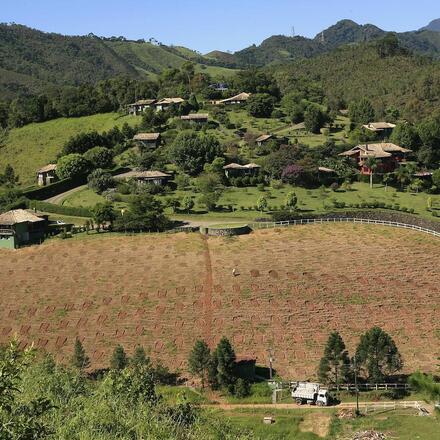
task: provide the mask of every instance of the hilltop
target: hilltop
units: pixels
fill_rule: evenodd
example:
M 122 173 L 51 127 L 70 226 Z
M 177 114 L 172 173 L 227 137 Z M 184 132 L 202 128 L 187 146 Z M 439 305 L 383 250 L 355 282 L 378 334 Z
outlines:
M 229 69 L 219 67 L 219 62 L 182 47 L 170 47 L 156 42 L 130 41 L 123 38 L 100 38 L 92 34 L 85 36 L 68 36 L 44 32 L 21 25 L 0 24 L 0 98 L 12 98 L 18 94 L 36 94 L 51 88 L 65 86 L 75 86 L 83 84 L 93 84 L 100 80 L 122 75 L 136 79 L 140 79 L 161 73 L 165 69 L 179 67 L 188 60 L 196 63 L 198 69 L 217 74 L 229 74 Z
M 425 27 L 424 27 L 420 30 L 429 30 L 431 31 L 440 32 L 440 18 L 432 21 Z
M 210 52 L 207 56 L 221 60 L 225 59 L 239 67 L 262 66 L 273 63 L 283 63 L 304 58 L 310 58 L 325 53 L 343 45 L 369 42 L 385 36 L 388 32 L 371 24 L 361 25 L 351 20 L 342 20 L 334 25 L 320 32 L 312 39 L 299 36 L 291 37 L 282 35 L 272 36 L 262 42 L 259 46 L 254 45 L 231 54 L 218 51 Z M 403 46 L 420 54 L 436 57 L 440 57 L 440 35 L 437 31 L 437 23 L 433 22 L 427 27 L 415 32 L 397 33 L 398 38 Z

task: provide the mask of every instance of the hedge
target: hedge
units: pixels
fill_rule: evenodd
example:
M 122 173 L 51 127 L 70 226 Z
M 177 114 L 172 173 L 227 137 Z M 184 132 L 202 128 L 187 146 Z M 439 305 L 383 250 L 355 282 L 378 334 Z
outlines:
M 26 197 L 31 200 L 45 200 L 58 195 L 82 185 L 87 184 L 87 176 L 80 176 L 75 178 L 69 179 L 64 179 L 43 187 L 33 188 L 24 191 L 23 194 Z M 126 172 L 131 170 L 128 168 L 122 167 L 118 167 L 108 171 L 112 176 Z
M 89 208 L 77 207 L 71 207 L 60 205 L 53 204 L 45 201 L 31 200 L 28 204 L 29 208 L 36 209 L 44 212 L 57 214 L 69 216 L 86 217 L 92 217 L 92 213 Z

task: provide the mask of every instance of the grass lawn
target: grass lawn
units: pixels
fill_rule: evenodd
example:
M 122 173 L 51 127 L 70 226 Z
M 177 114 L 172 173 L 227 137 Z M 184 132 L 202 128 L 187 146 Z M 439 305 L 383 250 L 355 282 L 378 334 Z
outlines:
M 140 121 L 140 117 L 122 116 L 117 113 L 109 113 L 75 118 L 61 118 L 41 123 L 35 123 L 11 130 L 6 139 L 0 147 L 0 173 L 7 164 L 11 164 L 20 178 L 20 183 L 25 186 L 34 184 L 36 170 L 45 165 L 56 160 L 56 156 L 61 150 L 64 144 L 70 137 L 79 133 L 95 130 L 102 132 L 110 129 L 116 126 L 120 127 L 126 122 L 133 126 Z
M 192 197 L 195 202 L 195 207 L 189 214 L 184 212 L 173 213 L 170 208 L 166 208 L 166 213 L 177 220 L 188 219 L 195 221 L 208 221 L 223 224 L 240 222 L 245 223 L 251 222 L 258 218 L 271 216 L 266 213 L 262 213 L 254 209 L 259 198 L 263 196 L 267 199 L 269 208 L 278 208 L 284 204 L 287 194 L 291 191 L 295 191 L 297 195 L 299 212 L 303 215 L 321 213 L 335 210 L 331 201 L 335 200 L 351 204 L 357 204 L 367 202 L 382 202 L 388 205 L 394 205 L 398 204 L 402 207 L 413 208 L 417 214 L 428 219 L 434 219 L 431 213 L 426 210 L 427 200 L 430 196 L 434 203 L 440 204 L 440 195 L 428 195 L 424 193 L 417 193 L 399 192 L 389 186 L 386 192 L 382 185 L 377 184 L 371 189 L 367 183 L 354 183 L 351 190 L 334 192 L 330 190 L 308 189 L 286 185 L 279 189 L 267 187 L 262 191 L 255 187 L 241 188 L 230 187 L 225 189 L 218 204 L 225 207 L 229 205 L 233 206 L 234 212 L 227 210 L 221 211 L 207 212 L 205 207 L 198 202 L 200 195 L 190 190 L 186 191 L 177 190 L 165 195 L 157 196 L 164 202 L 169 197 L 175 197 L 181 200 L 186 196 Z M 93 207 L 96 203 L 105 201 L 103 197 L 98 195 L 90 189 L 86 188 L 73 194 L 64 200 L 63 205 L 72 206 Z M 120 202 L 115 204 L 118 209 L 127 204 Z
M 207 396 L 197 390 L 190 388 L 182 386 L 168 386 L 165 385 L 161 386 L 157 386 L 156 389 L 157 393 L 161 395 L 167 403 L 171 403 L 174 404 L 183 400 L 191 403 L 198 404 L 205 404 L 210 402 Z

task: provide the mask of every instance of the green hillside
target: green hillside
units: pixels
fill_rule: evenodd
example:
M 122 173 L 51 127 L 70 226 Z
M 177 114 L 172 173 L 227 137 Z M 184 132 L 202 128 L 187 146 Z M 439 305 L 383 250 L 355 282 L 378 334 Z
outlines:
M 116 126 L 120 127 L 126 122 L 133 126 L 141 119 L 130 116 L 121 116 L 116 113 L 110 113 L 76 118 L 62 118 L 42 123 L 33 123 L 21 128 L 12 129 L 6 138 L 0 146 L 0 171 L 10 162 L 20 177 L 20 184 L 29 185 L 34 183 L 35 170 L 55 160 L 64 143 L 72 136 L 84 132 L 95 130 L 102 132 L 110 129 Z

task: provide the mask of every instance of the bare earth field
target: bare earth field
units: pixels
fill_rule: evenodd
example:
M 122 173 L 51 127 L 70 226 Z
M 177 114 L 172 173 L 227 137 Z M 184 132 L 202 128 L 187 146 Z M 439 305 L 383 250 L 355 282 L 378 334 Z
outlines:
M 231 339 L 238 355 L 255 355 L 259 364 L 266 364 L 267 348 L 273 347 L 277 372 L 288 378 L 305 378 L 313 375 L 329 333 L 335 329 L 340 331 L 352 352 L 362 332 L 374 325 L 380 325 L 393 336 L 403 356 L 407 371 L 418 369 L 434 371 L 440 345 L 440 286 L 438 280 L 440 272 L 440 240 L 410 231 L 359 225 L 315 225 L 279 230 L 266 230 L 235 238 L 204 238 L 197 234 L 121 236 L 102 235 L 62 241 L 53 239 L 45 244 L 14 251 L 0 250 L 0 342 L 6 342 L 16 333 L 25 345 L 34 341 L 37 346 L 54 353 L 59 360 L 67 362 L 71 356 L 75 337 L 80 336 L 92 361 L 92 368 L 106 367 L 114 347 L 120 342 L 130 354 L 138 344 L 143 345 L 154 359 L 160 359 L 172 368 L 184 368 L 188 353 L 196 338 L 203 338 L 213 345 L 224 335 Z M 233 277 L 232 270 L 235 266 L 241 275 Z

